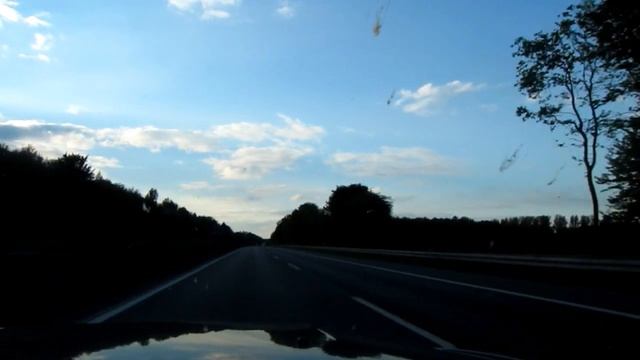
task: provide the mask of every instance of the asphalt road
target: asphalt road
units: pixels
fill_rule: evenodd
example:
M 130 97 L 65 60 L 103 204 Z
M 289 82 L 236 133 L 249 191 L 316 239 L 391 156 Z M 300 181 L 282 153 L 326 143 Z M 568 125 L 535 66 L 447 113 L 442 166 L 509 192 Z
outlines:
M 433 348 L 466 349 L 495 353 L 526 359 L 573 358 L 640 358 L 637 344 L 640 339 L 640 299 L 633 291 L 629 293 L 579 286 L 571 286 L 459 271 L 448 270 L 272 247 L 251 247 L 237 250 L 186 276 L 104 313 L 91 322 L 186 322 L 199 323 L 296 324 L 318 328 L 337 338 L 344 337 L 357 338 L 401 348 Z M 629 284 L 629 288 L 635 288 L 638 284 Z

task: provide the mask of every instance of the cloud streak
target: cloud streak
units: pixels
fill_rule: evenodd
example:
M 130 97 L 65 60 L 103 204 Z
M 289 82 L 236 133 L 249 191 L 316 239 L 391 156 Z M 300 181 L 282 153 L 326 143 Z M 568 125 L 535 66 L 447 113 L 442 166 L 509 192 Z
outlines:
M 422 176 L 450 174 L 454 173 L 456 168 L 454 160 L 439 155 L 428 149 L 417 147 L 390 147 L 382 146 L 378 152 L 365 153 L 341 152 L 333 154 L 327 163 L 336 169 L 350 176 L 377 177 Z
M 276 10 L 277 14 L 284 18 L 291 18 L 295 16 L 295 9 L 287 0 L 283 0 L 280 4 Z
M 168 0 L 167 3 L 168 6 L 175 9 L 180 12 L 185 13 L 197 13 L 202 20 L 207 20 L 226 19 L 232 16 L 228 8 L 239 5 L 240 0 Z
M 397 92 L 394 106 L 401 108 L 403 112 L 426 116 L 431 115 L 437 108 L 450 99 L 470 92 L 476 91 L 482 88 L 483 84 L 475 84 L 471 82 L 463 82 L 458 80 L 454 80 L 443 85 L 435 85 L 432 83 L 427 83 L 421 86 L 414 91 L 405 89 L 402 89 Z
M 232 152 L 229 157 L 225 158 L 211 157 L 203 160 L 206 164 L 210 165 L 218 177 L 229 180 L 244 180 L 260 178 L 273 171 L 281 169 L 289 169 L 293 163 L 302 157 L 312 152 L 310 148 L 306 147 L 278 145 L 277 146 L 259 147 L 247 146 L 249 147 L 242 147 Z
M 41 18 L 48 16 L 48 13 L 44 13 L 36 14 L 30 16 L 24 17 L 17 9 L 19 4 L 17 1 L 7 0 L 0 0 L 0 26 L 3 22 L 14 23 L 21 23 L 31 27 L 47 27 L 52 25 L 49 23 Z
M 48 63 L 52 60 L 50 58 L 48 55 L 42 54 L 29 55 L 29 54 L 20 53 L 18 56 L 19 58 L 23 59 L 36 61 Z
M 278 117 L 283 120 L 285 126 L 279 126 L 268 123 L 238 122 L 216 126 L 211 130 L 214 135 L 220 138 L 232 139 L 245 142 L 258 143 L 270 139 L 275 139 L 279 141 L 317 141 L 325 135 L 325 131 L 321 126 L 307 125 L 298 119 L 282 114 L 278 114 Z

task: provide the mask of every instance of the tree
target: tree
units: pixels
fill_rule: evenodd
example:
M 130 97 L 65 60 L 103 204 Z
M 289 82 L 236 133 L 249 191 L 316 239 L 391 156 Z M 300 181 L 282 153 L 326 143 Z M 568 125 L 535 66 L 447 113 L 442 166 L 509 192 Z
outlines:
M 553 227 L 556 232 L 566 229 L 568 224 L 566 217 L 562 215 L 556 215 L 554 218 L 553 223 Z
M 598 53 L 598 40 L 586 26 L 583 20 L 595 7 L 593 1 L 586 1 L 578 5 L 569 7 L 561 16 L 554 30 L 550 32 L 537 32 L 531 40 L 520 36 L 514 43 L 514 57 L 519 59 L 517 66 L 517 87 L 521 92 L 537 102 L 538 108 L 532 109 L 522 106 L 518 107 L 516 113 L 523 121 L 534 120 L 549 126 L 551 130 L 563 129 L 573 145 L 580 149 L 580 156 L 572 157 L 584 166 L 588 188 L 591 199 L 594 225 L 599 225 L 599 202 L 594 180 L 594 169 L 597 163 L 600 138 L 611 122 L 620 117 L 611 110 L 609 105 L 616 100 L 620 92 L 620 86 L 624 77 L 621 71 L 607 68 Z M 560 142 L 558 146 L 564 146 L 564 142 Z
M 610 189 L 615 191 L 608 200 L 612 210 L 611 216 L 617 220 L 627 222 L 640 222 L 640 118 L 634 118 L 625 129 L 625 134 L 622 139 L 616 142 L 607 157 L 608 162 L 607 171 L 602 177 L 598 178 L 599 183 L 605 184 Z
M 272 243 L 287 244 L 294 243 L 304 245 L 321 245 L 327 242 L 326 233 L 326 213 L 315 204 L 311 203 L 304 203 L 291 213 L 279 221 L 271 237 Z
M 94 179 L 94 171 L 88 163 L 88 158 L 89 157 L 75 154 L 64 154 L 63 156 L 50 162 L 50 166 L 54 169 L 55 172 L 68 179 L 73 179 L 81 181 L 88 181 Z
M 575 229 L 579 227 L 579 217 L 576 215 L 571 215 L 569 223 L 569 227 L 573 229 Z
M 581 216 L 580 217 L 580 227 L 583 228 L 590 227 L 588 226 L 594 225 L 592 217 L 584 215 L 583 215 Z
M 150 210 L 156 207 L 157 207 L 157 203 L 159 195 L 157 190 L 155 188 L 151 188 L 145 196 L 143 201 L 145 208 L 145 209 Z
M 585 25 L 598 39 L 599 55 L 607 61 L 607 66 L 612 67 L 626 71 L 626 80 L 623 87 L 636 93 L 640 93 L 640 8 L 633 1 L 605 0 L 592 8 L 583 21 Z
M 335 219 L 347 219 L 351 220 L 364 219 L 391 218 L 392 203 L 389 198 L 371 191 L 367 186 L 359 184 L 353 184 L 348 186 L 338 186 L 332 193 L 325 206 L 325 210 Z
M 640 8 L 632 2 L 605 0 L 592 9 L 585 20 L 586 27 L 597 37 L 599 46 L 599 55 L 605 62 L 607 67 L 624 71 L 625 75 L 625 80 L 620 89 L 620 94 L 626 97 L 633 97 L 637 100 L 629 109 L 632 114 L 637 114 L 640 106 Z M 608 163 L 606 174 L 598 179 L 599 183 L 606 185 L 608 190 L 614 190 L 608 200 L 612 210 L 611 217 L 618 221 L 635 222 L 640 221 L 640 119 L 636 116 L 632 116 L 629 120 L 619 119 L 614 128 L 617 132 L 615 141 L 607 156 Z

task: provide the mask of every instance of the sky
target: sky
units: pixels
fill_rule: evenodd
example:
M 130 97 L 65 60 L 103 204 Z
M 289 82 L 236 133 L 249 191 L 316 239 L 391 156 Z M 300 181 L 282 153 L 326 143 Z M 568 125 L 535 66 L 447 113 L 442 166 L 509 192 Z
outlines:
M 90 163 L 107 178 L 146 193 L 150 187 L 200 215 L 209 215 L 237 230 L 251 231 L 268 238 L 279 219 L 306 201 L 322 206 L 336 186 L 361 183 L 393 199 L 395 216 L 460 217 L 487 219 L 521 215 L 588 214 L 590 205 L 583 169 L 571 159 L 578 149 L 557 147 L 555 141 L 563 137 L 540 124 L 522 122 L 515 114 L 515 107 L 532 103 L 515 89 L 515 65 L 511 45 L 516 38 L 552 28 L 557 15 L 571 2 L 558 0 L 525 1 L 363 0 L 286 1 L 282 0 L 0 1 L 0 141 L 12 147 L 31 145 L 48 158 L 67 153 L 88 154 Z

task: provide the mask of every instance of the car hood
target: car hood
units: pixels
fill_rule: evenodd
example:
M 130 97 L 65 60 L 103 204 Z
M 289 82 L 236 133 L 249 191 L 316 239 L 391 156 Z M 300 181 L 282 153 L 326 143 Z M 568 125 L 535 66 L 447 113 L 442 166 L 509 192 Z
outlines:
M 256 324 L 252 325 L 220 324 L 169 324 L 165 323 L 129 324 L 116 324 L 12 327 L 0 329 L 0 358 L 7 359 L 219 359 L 287 359 L 364 358 L 390 359 L 401 358 L 440 359 L 507 359 L 503 356 L 466 350 L 433 348 L 426 344 L 424 348 L 412 349 L 378 342 L 374 343 L 355 336 L 337 339 L 321 329 L 296 324 L 275 326 Z

